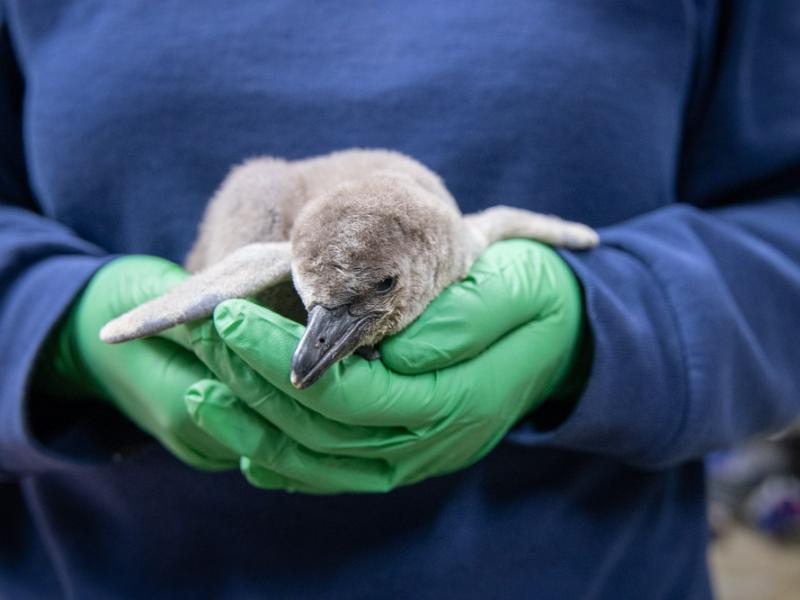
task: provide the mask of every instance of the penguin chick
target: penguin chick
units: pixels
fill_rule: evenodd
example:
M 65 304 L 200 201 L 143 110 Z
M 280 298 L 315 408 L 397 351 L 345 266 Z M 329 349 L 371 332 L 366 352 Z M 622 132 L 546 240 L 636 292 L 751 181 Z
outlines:
M 360 347 L 373 346 L 386 336 L 401 330 L 417 317 L 432 299 L 448 285 L 464 276 L 482 244 L 479 239 L 464 223 L 456 207 L 424 189 L 410 177 L 401 173 L 382 172 L 342 184 L 335 191 L 308 204 L 298 216 L 291 235 L 292 277 L 297 291 L 308 311 L 307 329 L 293 356 L 291 380 L 298 389 L 310 385 L 332 364 Z
M 102 340 L 113 343 L 153 334 L 177 324 L 211 315 L 215 306 L 227 298 L 253 297 L 266 306 L 299 320 L 297 306 L 307 311 L 307 328 L 292 357 L 291 383 L 299 389 L 313 384 L 331 365 L 355 352 L 375 358 L 376 353 L 365 350 L 411 323 L 445 287 L 465 276 L 475 259 L 492 241 L 519 236 L 571 248 L 590 248 L 598 243 L 598 235 L 587 226 L 528 211 L 500 206 L 462 217 L 455 201 L 437 175 L 409 157 L 385 150 L 349 150 L 293 162 L 269 158 L 252 160 L 233 170 L 210 203 L 200 227 L 200 234 L 187 260 L 187 267 L 196 273 L 161 296 L 108 323 L 101 332 Z

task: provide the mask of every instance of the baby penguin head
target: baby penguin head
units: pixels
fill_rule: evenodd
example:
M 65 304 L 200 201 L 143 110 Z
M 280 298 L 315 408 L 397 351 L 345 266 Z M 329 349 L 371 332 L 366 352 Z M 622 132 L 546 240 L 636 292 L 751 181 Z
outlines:
M 386 336 L 399 331 L 416 318 L 442 289 L 464 273 L 464 260 L 460 246 L 462 231 L 460 215 L 452 202 L 426 189 L 406 175 L 386 172 L 341 184 L 335 190 L 312 201 L 300 212 L 292 230 L 292 273 L 294 284 L 309 314 L 306 331 L 299 343 L 292 360 L 292 384 L 299 388 L 310 386 L 335 362 L 344 358 L 360 347 L 373 345 Z

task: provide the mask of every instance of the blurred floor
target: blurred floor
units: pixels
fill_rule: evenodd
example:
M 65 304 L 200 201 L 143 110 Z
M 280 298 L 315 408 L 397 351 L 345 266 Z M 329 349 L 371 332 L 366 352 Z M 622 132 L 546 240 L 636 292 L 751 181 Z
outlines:
M 800 600 L 800 545 L 786 546 L 777 544 L 758 534 L 743 528 L 737 527 L 727 533 L 713 544 L 710 555 L 716 593 L 718 600 Z

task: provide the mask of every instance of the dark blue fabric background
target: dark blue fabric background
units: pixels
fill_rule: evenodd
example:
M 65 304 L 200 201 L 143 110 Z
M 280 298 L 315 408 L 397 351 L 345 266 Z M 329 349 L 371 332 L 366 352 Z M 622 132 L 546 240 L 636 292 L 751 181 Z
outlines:
M 800 71 L 800 10 L 796 2 L 607 0 L 318 2 L 8 1 L 0 5 L 4 17 L 0 50 L 0 474 L 0 595 L 11 598 L 206 597 L 343 597 L 708 598 L 702 457 L 708 450 L 787 424 L 800 410 Z M 503 202 L 602 226 L 603 247 L 586 254 L 563 253 L 583 283 L 595 348 L 591 376 L 575 411 L 552 430 L 526 421 L 486 458 L 467 470 L 383 495 L 315 497 L 258 491 L 236 473 L 209 475 L 185 467 L 103 407 L 49 405 L 29 391 L 35 356 L 45 336 L 93 272 L 114 253 L 152 253 L 180 262 L 189 246 L 204 205 L 231 165 L 257 153 L 299 158 L 353 146 L 393 148 L 411 154 L 440 173 L 466 212 Z

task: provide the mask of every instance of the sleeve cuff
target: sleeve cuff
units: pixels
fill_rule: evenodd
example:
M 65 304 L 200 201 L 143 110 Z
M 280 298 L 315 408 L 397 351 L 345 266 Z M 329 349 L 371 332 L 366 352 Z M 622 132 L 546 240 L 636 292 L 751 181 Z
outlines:
M 4 324 L 14 330 L 8 332 L 0 349 L 0 360 L 4 371 L 0 384 L 0 473 L 13 474 L 62 468 L 71 458 L 43 445 L 33 434 L 30 421 L 29 391 L 38 355 L 48 335 L 93 274 L 113 256 L 61 255 L 40 261 L 26 271 L 15 283 L 13 293 L 4 305 Z M 18 339 L 25 343 L 14 343 Z
M 642 467 L 655 468 L 664 464 L 670 447 L 682 429 L 688 405 L 688 389 L 682 344 L 675 312 L 656 276 L 644 262 L 615 243 L 612 231 L 599 249 L 587 253 L 560 252 L 580 281 L 584 291 L 588 325 L 593 343 L 593 360 L 583 392 L 566 417 L 549 430 L 530 417 L 509 433 L 508 441 L 526 445 L 542 445 L 603 455 Z

